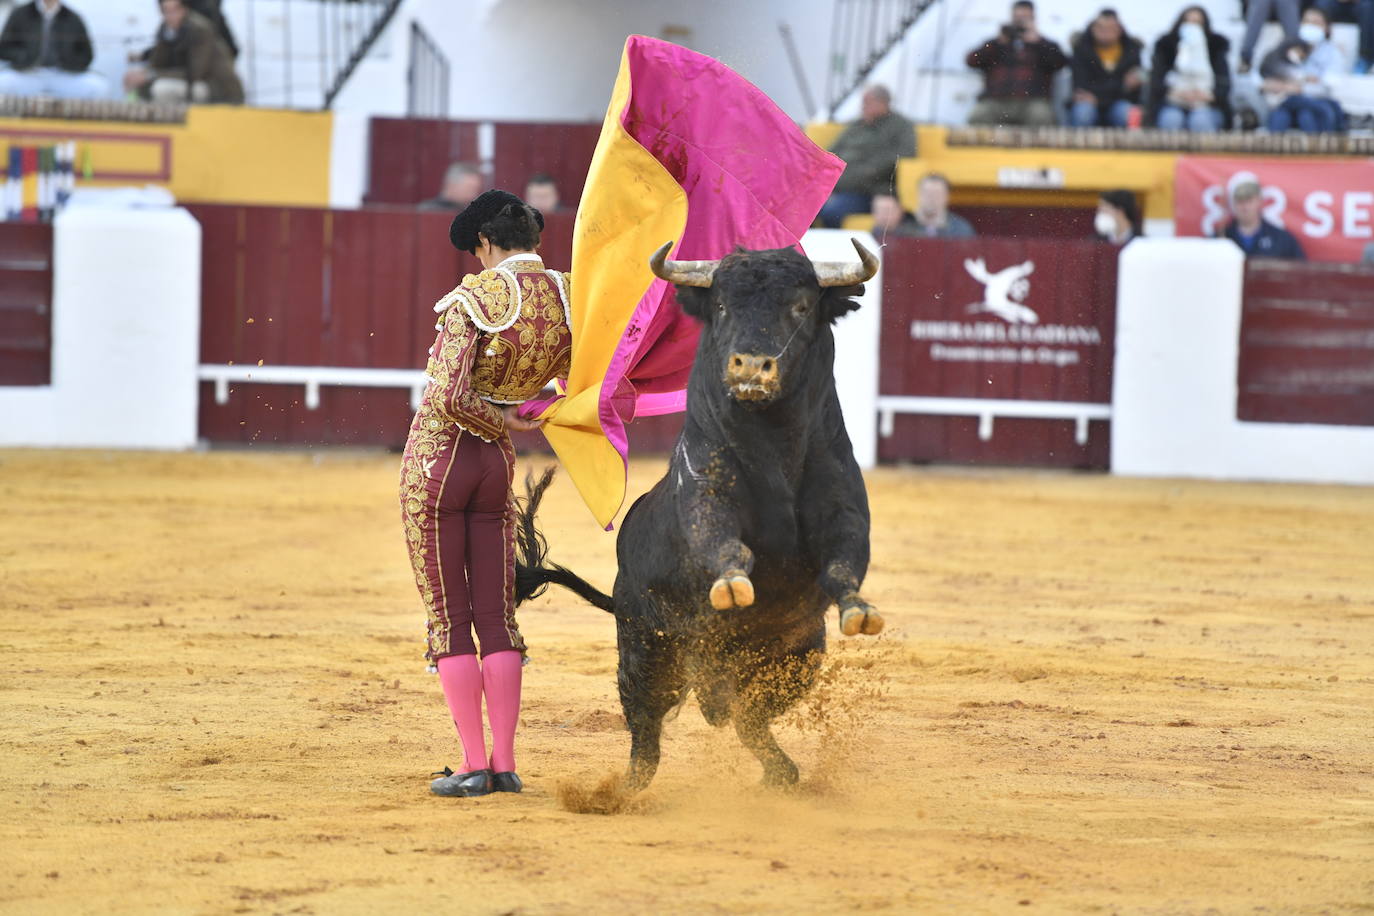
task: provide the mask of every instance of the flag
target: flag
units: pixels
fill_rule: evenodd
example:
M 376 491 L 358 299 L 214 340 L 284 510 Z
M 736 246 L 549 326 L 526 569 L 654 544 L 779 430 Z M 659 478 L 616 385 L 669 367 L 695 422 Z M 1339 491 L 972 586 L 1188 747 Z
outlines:
M 575 222 L 572 264 L 572 362 L 565 390 L 552 399 L 531 405 L 522 412 L 545 419 L 544 433 L 596 520 L 608 529 L 624 501 L 628 447 L 625 425 L 635 417 L 681 411 L 698 334 L 697 323 L 679 311 L 670 285 L 652 276 L 648 257 L 667 240 L 679 243 L 670 256 L 676 259 L 715 259 L 741 246 L 755 249 L 797 246 L 844 169 L 843 162 L 815 145 L 765 94 L 719 61 L 667 42 L 633 35 L 627 41 Z
M 23 206 L 23 193 L 22 184 L 23 170 L 22 163 L 23 157 L 22 148 L 10 145 L 4 199 L 5 220 L 10 221 L 16 221 L 20 219 Z

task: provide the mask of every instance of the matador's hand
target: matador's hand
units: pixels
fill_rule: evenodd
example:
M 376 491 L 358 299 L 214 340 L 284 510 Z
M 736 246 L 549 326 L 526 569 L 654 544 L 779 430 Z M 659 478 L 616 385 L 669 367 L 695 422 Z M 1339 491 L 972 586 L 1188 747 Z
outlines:
M 525 419 L 519 416 L 519 405 L 510 405 L 503 408 L 501 412 L 507 429 L 513 431 L 529 431 L 539 429 L 543 424 L 543 420 L 531 419 Z

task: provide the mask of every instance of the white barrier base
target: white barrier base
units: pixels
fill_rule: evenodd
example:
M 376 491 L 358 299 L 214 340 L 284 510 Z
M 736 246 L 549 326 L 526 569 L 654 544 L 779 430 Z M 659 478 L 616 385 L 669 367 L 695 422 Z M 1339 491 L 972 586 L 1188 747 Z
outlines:
M 396 388 L 409 389 L 411 409 L 418 409 L 428 379 L 422 370 L 399 369 L 302 366 L 279 366 L 263 367 L 207 364 L 199 367 L 199 380 L 214 382 L 216 404 L 228 403 L 231 384 L 269 384 L 303 386 L 305 390 L 304 406 L 310 410 L 318 409 L 320 402 L 319 392 L 322 385 L 345 387 Z
M 1374 484 L 1374 427 L 1244 422 L 1237 420 L 1237 378 L 1244 258 L 1239 248 L 1227 240 L 1146 238 L 1123 248 L 1120 264 L 1111 453 L 1112 471 L 1128 475 L 1366 484 Z
M 1065 419 L 1075 421 L 1075 441 L 1079 446 L 1087 444 L 1090 420 L 1111 420 L 1112 412 L 1110 405 L 1081 402 L 1058 402 L 1026 400 L 885 395 L 878 398 L 880 435 L 887 437 L 895 433 L 895 414 L 973 417 L 979 419 L 978 434 L 980 441 L 991 440 L 995 418 Z
M 98 209 L 71 206 L 57 218 L 54 228 L 54 257 L 52 385 L 0 388 L 0 446 L 153 448 L 177 449 L 195 446 L 197 430 L 201 231 L 198 223 L 183 209 Z

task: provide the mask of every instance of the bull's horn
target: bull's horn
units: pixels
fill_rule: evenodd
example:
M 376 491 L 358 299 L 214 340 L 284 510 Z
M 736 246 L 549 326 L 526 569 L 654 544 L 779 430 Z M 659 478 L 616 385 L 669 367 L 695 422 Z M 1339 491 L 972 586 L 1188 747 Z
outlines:
M 649 264 L 655 276 L 678 285 L 709 288 L 712 284 L 713 275 L 719 264 L 719 260 L 689 260 L 677 261 L 667 260 L 666 255 L 672 247 L 673 242 L 667 242 L 650 257 Z
M 851 239 L 861 262 L 857 264 L 850 262 L 812 262 L 820 287 L 842 287 L 858 285 L 872 278 L 879 269 L 879 262 L 876 256 L 865 248 L 857 239 Z

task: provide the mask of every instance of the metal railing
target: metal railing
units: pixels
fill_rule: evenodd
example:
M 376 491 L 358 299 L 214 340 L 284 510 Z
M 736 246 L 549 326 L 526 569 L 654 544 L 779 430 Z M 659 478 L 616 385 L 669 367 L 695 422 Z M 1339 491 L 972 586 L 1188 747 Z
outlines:
M 888 52 L 902 40 L 911 26 L 936 0 L 836 0 L 831 33 L 830 65 L 827 71 L 826 102 L 831 120 L 841 104 L 866 81 L 869 75 Z
M 437 118 L 448 118 L 449 109 L 450 64 L 438 45 L 417 22 L 411 22 L 408 72 L 407 114 L 412 117 Z
M 297 108 L 328 108 L 395 14 L 402 0 L 240 0 L 234 6 L 243 12 L 243 23 L 234 22 L 243 46 L 238 68 L 245 81 L 248 104 Z

